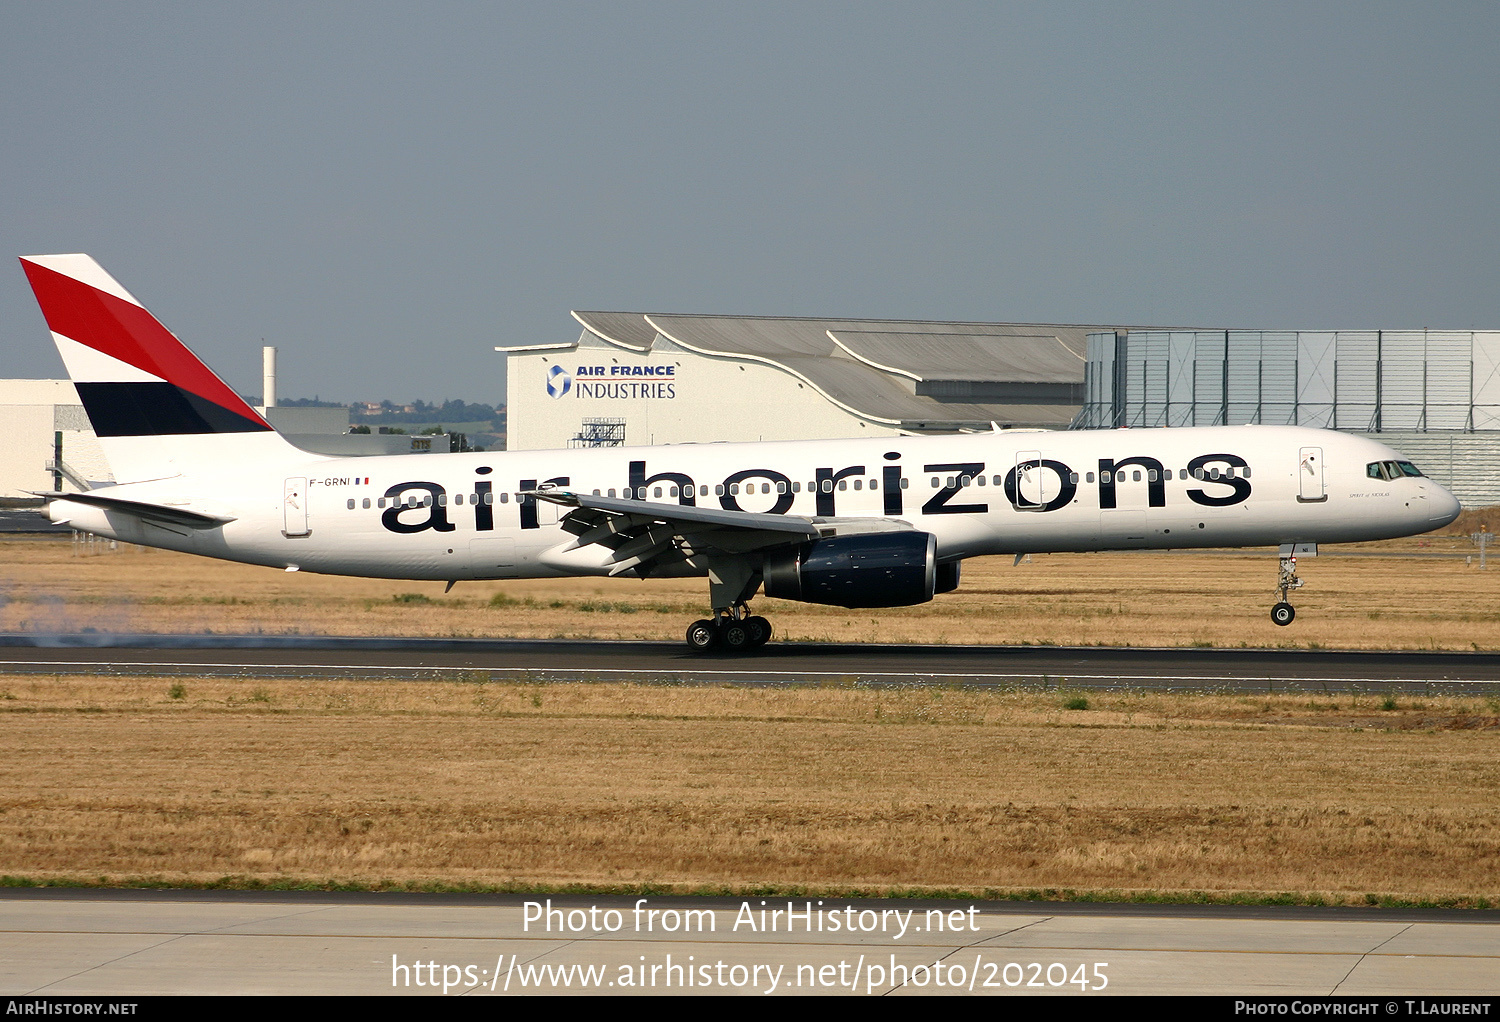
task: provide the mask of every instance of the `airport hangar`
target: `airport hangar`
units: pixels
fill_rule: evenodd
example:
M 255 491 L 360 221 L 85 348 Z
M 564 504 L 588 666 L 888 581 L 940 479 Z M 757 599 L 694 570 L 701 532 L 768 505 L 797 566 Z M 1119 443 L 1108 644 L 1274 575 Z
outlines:
M 1374 330 L 1207 330 L 1076 325 L 721 316 L 574 311 L 583 332 L 573 341 L 497 345 L 507 357 L 508 448 L 516 451 L 576 447 L 910 435 L 1003 429 L 1129 428 L 1229 424 L 1293 424 L 1353 432 L 1380 440 L 1407 455 L 1470 508 L 1500 504 L 1500 331 Z

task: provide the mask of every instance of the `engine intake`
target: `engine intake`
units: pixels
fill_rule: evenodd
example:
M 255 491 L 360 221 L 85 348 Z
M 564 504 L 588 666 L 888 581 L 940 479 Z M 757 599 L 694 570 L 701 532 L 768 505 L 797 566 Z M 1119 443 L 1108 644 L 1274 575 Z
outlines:
M 932 600 L 938 572 L 935 535 L 923 532 L 890 532 L 815 540 L 794 549 L 767 556 L 763 569 L 765 594 L 769 597 L 852 608 L 872 608 L 914 605 Z

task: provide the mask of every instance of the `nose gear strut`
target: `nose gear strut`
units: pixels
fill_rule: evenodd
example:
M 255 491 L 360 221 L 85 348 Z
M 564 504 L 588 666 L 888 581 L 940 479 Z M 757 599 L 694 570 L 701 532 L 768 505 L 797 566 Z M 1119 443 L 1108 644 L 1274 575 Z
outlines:
M 1295 610 L 1288 600 L 1289 591 L 1303 587 L 1304 582 L 1296 573 L 1296 553 L 1284 553 L 1280 558 L 1280 571 L 1278 585 L 1279 600 L 1272 608 L 1271 615 L 1273 622 L 1280 626 L 1288 625 L 1295 619 Z

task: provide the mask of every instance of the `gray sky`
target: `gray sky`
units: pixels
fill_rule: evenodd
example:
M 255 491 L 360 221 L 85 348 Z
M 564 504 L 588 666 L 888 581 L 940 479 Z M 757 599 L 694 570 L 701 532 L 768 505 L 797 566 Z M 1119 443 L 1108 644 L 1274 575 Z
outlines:
M 280 346 L 283 397 L 503 401 L 502 342 L 568 340 L 578 335 L 569 309 L 1272 327 L 1500 327 L 1500 6 L 1492 3 L 627 3 L 8 3 L 0 19 L 0 253 L 89 252 L 240 391 L 258 393 L 261 339 Z M 0 274 L 0 377 L 56 377 L 63 373 L 17 262 Z

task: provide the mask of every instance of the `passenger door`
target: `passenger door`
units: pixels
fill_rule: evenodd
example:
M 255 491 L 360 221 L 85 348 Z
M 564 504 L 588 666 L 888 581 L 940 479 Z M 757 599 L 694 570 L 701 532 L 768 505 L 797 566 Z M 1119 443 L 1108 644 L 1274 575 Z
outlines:
M 1323 455 L 1322 449 L 1318 447 L 1304 447 L 1299 450 L 1299 463 L 1297 472 L 1299 483 L 1297 498 L 1299 502 L 1322 502 L 1327 500 L 1322 459 Z
M 290 477 L 285 479 L 283 507 L 284 513 L 284 535 L 290 538 L 307 536 L 310 532 L 308 521 L 308 486 L 306 477 Z

